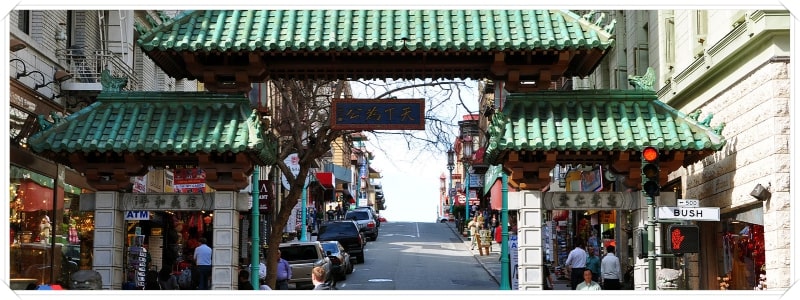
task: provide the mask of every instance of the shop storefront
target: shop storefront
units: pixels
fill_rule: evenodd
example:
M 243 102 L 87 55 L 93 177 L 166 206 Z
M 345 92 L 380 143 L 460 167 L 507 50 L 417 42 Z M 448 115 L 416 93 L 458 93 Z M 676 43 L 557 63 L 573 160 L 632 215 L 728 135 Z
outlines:
M 721 245 L 717 252 L 719 274 L 716 279 L 719 285 L 719 289 L 728 290 L 757 290 L 766 289 L 765 251 L 763 217 L 763 209 L 760 202 L 756 207 L 727 214 L 722 216 L 721 229 Z
M 60 184 L 54 196 L 53 187 L 54 179 L 22 167 L 10 165 L 10 213 L 9 217 L 10 241 L 10 278 L 37 284 L 64 283 L 68 281 L 70 274 L 79 270 L 91 269 L 92 259 L 92 232 L 94 220 L 92 215 L 81 211 L 78 200 L 82 192 L 80 188 L 67 183 Z

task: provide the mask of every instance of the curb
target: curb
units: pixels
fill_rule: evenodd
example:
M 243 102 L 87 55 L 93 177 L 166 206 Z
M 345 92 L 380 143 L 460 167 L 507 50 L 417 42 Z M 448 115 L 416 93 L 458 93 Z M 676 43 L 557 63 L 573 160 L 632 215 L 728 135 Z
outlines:
M 469 246 L 465 244 L 470 241 L 465 240 L 463 236 L 457 232 L 453 225 L 448 221 L 447 225 L 457 237 L 461 240 L 464 247 L 470 251 L 475 259 L 487 273 L 493 280 L 496 284 L 500 285 L 500 281 L 497 277 L 497 275 L 493 273 L 479 257 L 479 255 L 475 253 L 475 251 L 468 248 Z

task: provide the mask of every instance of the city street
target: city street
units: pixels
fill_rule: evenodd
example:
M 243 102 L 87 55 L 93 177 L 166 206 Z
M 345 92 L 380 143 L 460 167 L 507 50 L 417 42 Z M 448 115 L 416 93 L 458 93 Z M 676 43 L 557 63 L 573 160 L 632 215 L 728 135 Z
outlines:
M 448 224 L 434 223 L 389 222 L 382 224 L 379 239 L 367 243 L 366 250 L 365 263 L 356 265 L 353 273 L 336 286 L 341 290 L 497 290 L 499 286 L 475 258 L 467 246 L 456 236 Z

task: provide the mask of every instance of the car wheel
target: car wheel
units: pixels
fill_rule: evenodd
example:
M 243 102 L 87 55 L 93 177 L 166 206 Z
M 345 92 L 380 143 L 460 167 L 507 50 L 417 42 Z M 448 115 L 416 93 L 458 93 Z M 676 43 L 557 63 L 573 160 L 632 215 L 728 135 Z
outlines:
M 374 236 L 372 236 L 371 240 L 374 241 L 376 241 L 378 237 L 378 236 L 377 232 Z
M 358 255 L 357 258 L 357 262 L 360 263 L 364 263 L 364 255 L 362 254 L 360 255 Z
M 354 268 L 352 264 L 349 264 L 349 266 L 345 273 L 348 274 L 352 274 L 354 270 Z

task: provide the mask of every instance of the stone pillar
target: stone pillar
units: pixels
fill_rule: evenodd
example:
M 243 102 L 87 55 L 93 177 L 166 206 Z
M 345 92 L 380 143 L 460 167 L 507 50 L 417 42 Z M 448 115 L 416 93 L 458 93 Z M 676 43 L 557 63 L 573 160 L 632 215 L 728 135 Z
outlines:
M 214 195 L 213 239 L 212 274 L 212 278 L 211 289 L 218 290 L 234 290 L 238 288 L 235 286 L 238 274 L 239 240 L 239 213 L 236 209 L 237 196 L 238 192 L 230 191 L 216 191 Z
M 94 220 L 95 224 L 93 248 L 93 270 L 98 272 L 102 278 L 102 289 L 106 290 L 117 289 L 121 289 L 124 280 L 123 267 L 125 263 L 124 257 L 125 231 L 124 215 L 121 209 L 121 193 L 110 191 L 99 191 L 95 193 L 95 205 Z
M 516 266 L 516 272 L 518 275 L 518 290 L 543 290 L 543 243 L 542 239 L 543 229 L 542 192 L 536 191 L 522 191 L 515 193 L 509 193 L 509 203 L 513 199 L 518 199 L 519 203 L 518 218 L 518 266 Z M 511 194 L 519 194 L 519 197 L 511 197 Z M 511 269 L 514 274 L 515 267 L 512 264 Z M 515 205 L 508 204 L 511 208 Z

